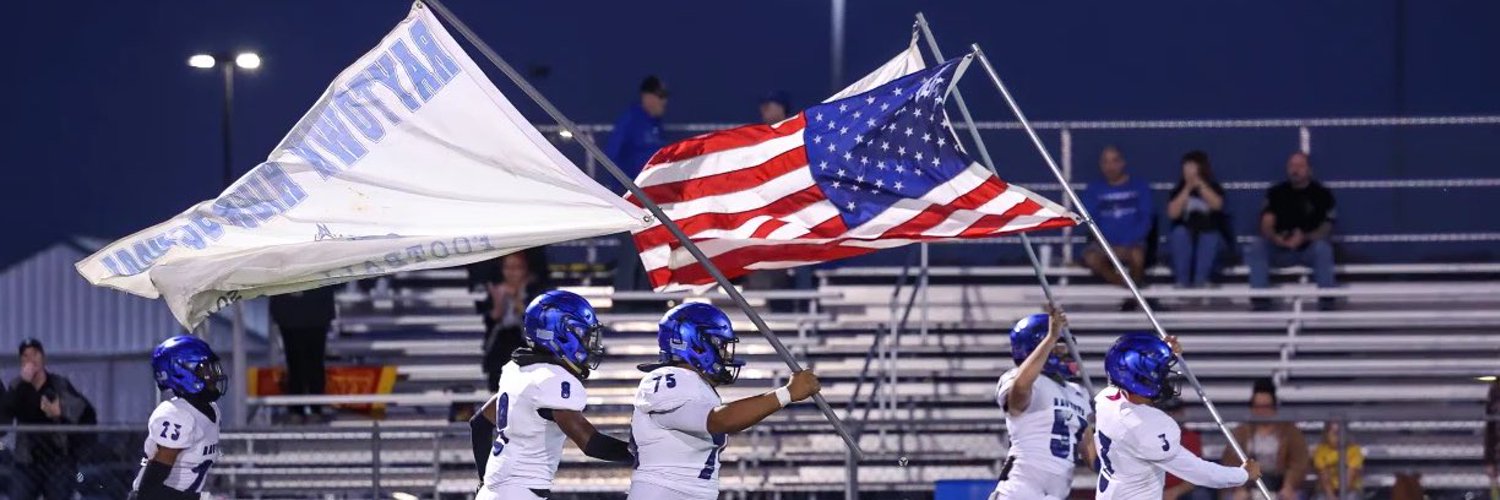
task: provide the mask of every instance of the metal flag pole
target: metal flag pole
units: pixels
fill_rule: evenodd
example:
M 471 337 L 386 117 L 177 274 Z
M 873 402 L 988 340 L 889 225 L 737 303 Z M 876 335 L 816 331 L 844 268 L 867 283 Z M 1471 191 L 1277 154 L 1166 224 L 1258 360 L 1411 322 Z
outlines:
M 464 23 L 439 0 L 421 0 L 453 27 L 565 130 L 580 138 L 579 144 L 638 199 L 644 206 L 683 246 L 704 268 L 747 316 L 792 371 L 802 371 L 800 364 L 738 290 L 671 218 L 627 176 L 602 151 L 595 142 L 586 139 L 581 130 Z M 858 443 L 845 428 L 832 408 L 821 394 L 814 394 L 813 400 L 855 456 L 860 457 Z
M 1004 85 L 998 74 L 978 44 L 972 44 L 972 49 L 989 77 L 1009 106 L 1063 189 L 1074 204 L 1096 241 L 1101 242 L 1101 247 L 1142 309 L 1158 335 L 1165 339 L 1168 335 L 1126 268 L 1110 246 L 1085 206 L 1065 177 L 1011 94 Z M 1189 368 L 1184 357 L 1178 353 L 1178 367 L 1194 388 L 1227 440 L 1242 462 L 1247 460 L 1246 454 L 1229 429 L 1199 381 Z M 1256 484 L 1265 498 L 1275 498 L 1262 480 L 1257 479 Z
M 985 166 L 998 176 L 998 171 L 977 128 L 960 90 L 955 85 L 952 91 L 957 107 L 965 122 Z M 1044 269 L 1029 237 L 1023 231 L 1020 235 L 1022 244 L 1031 263 L 1045 297 L 1049 304 L 1056 304 Z M 1090 378 L 1085 371 L 1084 363 L 1074 337 L 1069 329 L 1063 328 L 1062 336 L 1077 365 L 1082 384 L 1090 397 L 1096 394 Z M 916 21 L 931 51 L 937 59 L 942 60 L 943 56 L 928 22 L 922 12 L 917 12 Z

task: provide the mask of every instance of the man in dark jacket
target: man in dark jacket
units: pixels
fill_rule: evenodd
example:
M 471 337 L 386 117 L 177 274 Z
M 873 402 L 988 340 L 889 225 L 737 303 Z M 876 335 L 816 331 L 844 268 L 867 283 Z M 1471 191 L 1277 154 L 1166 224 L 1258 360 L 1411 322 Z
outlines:
M 22 425 L 97 425 L 97 416 L 90 402 L 63 376 L 48 372 L 45 367 L 45 353 L 41 342 L 36 339 L 25 339 L 18 348 L 21 361 L 21 374 L 10 382 L 9 389 L 0 396 L 0 424 L 16 423 Z M 41 496 L 49 500 L 71 498 L 79 454 L 92 444 L 92 437 L 85 434 L 52 432 L 22 432 L 17 436 L 14 456 L 16 464 L 10 491 L 10 498 L 31 500 Z
M 286 393 L 296 395 L 321 395 L 325 393 L 325 363 L 328 334 L 335 316 L 334 286 L 273 296 L 270 299 L 270 313 L 282 336 L 286 361 Z M 321 407 L 316 405 L 289 407 L 291 423 L 305 423 L 311 420 L 322 420 Z

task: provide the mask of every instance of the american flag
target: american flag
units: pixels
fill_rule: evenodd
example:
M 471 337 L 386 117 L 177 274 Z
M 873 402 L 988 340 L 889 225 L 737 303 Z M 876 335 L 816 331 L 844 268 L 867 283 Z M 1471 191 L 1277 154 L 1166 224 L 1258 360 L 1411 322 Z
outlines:
M 635 182 L 674 219 L 724 273 L 731 278 L 759 269 L 782 269 L 850 257 L 920 241 L 986 237 L 1076 224 L 1072 215 L 1060 206 L 1020 187 L 1009 185 L 965 155 L 944 112 L 942 103 L 970 60 L 967 56 L 902 76 L 861 93 L 819 104 L 775 125 L 750 125 L 698 136 L 666 146 L 653 156 Z M 653 287 L 660 291 L 694 288 L 714 282 L 706 271 L 659 222 L 633 235 Z

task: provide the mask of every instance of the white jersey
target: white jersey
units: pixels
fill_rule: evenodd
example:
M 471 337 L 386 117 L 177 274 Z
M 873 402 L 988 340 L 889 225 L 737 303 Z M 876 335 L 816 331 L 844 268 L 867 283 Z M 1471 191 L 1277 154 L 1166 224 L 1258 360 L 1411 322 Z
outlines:
M 484 476 L 485 488 L 497 491 L 501 485 L 541 489 L 550 489 L 561 458 L 565 435 L 558 424 L 540 414 L 544 410 L 584 411 L 587 394 L 579 380 L 566 368 L 548 363 L 535 363 L 522 366 L 513 361 L 502 367 L 496 410 L 496 434 Z
M 1072 382 L 1061 382 L 1044 375 L 1038 376 L 1032 386 L 1030 402 L 1022 413 L 1015 415 L 1007 409 L 1007 398 L 1020 372 L 1020 368 L 1013 368 L 1002 375 L 997 386 L 997 402 L 1005 412 L 1005 422 L 1009 437 L 1008 467 L 997 486 L 1002 498 L 1037 498 L 1042 497 L 1067 498 L 1070 491 L 1075 464 L 1081 457 L 1081 444 L 1091 416 L 1089 397 L 1081 386 Z
M 1096 500 L 1162 498 L 1165 472 L 1169 472 L 1192 484 L 1217 489 L 1239 486 L 1249 480 L 1246 471 L 1237 467 L 1226 467 L 1203 460 L 1180 445 L 1180 428 L 1176 421 L 1157 408 L 1133 403 L 1116 387 L 1108 387 L 1095 398 L 1097 414 L 1095 442 L 1100 458 L 1100 470 Z
M 641 380 L 634 402 L 635 407 L 631 423 L 631 441 L 636 457 L 635 469 L 632 475 L 632 484 L 641 483 L 669 489 L 678 493 L 674 498 L 693 499 L 717 499 L 719 492 L 719 453 L 726 444 L 726 434 L 710 434 L 707 429 L 708 415 L 723 402 L 715 389 L 694 370 L 667 365 L 651 371 Z
M 143 448 L 142 470 L 133 482 L 133 489 L 139 491 L 146 463 L 155 456 L 159 448 L 181 449 L 164 484 L 169 488 L 189 493 L 202 492 L 211 468 L 221 455 L 219 447 L 219 423 L 205 415 L 185 400 L 175 397 L 159 404 L 150 416 L 147 435 Z M 216 417 L 222 416 L 217 404 L 209 403 Z

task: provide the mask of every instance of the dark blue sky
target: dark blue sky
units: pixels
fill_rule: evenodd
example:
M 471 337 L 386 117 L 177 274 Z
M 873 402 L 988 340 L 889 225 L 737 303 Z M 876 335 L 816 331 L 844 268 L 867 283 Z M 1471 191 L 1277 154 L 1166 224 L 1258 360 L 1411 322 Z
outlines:
M 240 172 L 261 160 L 342 68 L 371 47 L 409 8 L 407 1 L 234 1 L 162 2 L 64 1 L 10 2 L 5 44 L 4 187 L 0 205 L 9 236 L 0 249 L 0 266 L 68 234 L 116 237 L 152 224 L 217 193 L 220 180 L 219 84 L 216 75 L 187 68 L 185 58 L 198 51 L 252 49 L 263 55 L 265 67 L 237 80 L 236 167 Z M 1189 2 L 1105 3 L 850 0 L 845 75 L 855 78 L 905 46 L 914 11 L 925 8 L 951 54 L 976 41 L 984 45 L 1034 119 L 1178 118 L 1500 113 L 1500 29 L 1500 3 L 1484 1 Z M 584 1 L 564 2 L 450 0 L 449 5 L 516 66 L 551 68 L 534 83 L 579 122 L 609 122 L 632 99 L 635 85 L 647 73 L 660 73 L 674 90 L 668 121 L 744 122 L 754 119 L 754 99 L 771 89 L 785 89 L 800 103 L 819 100 L 829 91 L 829 8 L 824 1 L 707 2 L 682 0 L 647 2 Z M 1009 119 L 976 70 L 964 83 L 982 119 Z M 1260 150 L 1245 140 L 1221 149 L 1247 152 L 1246 164 L 1277 166 L 1286 144 Z M 1170 165 L 1181 149 L 1176 144 L 1142 147 L 1131 163 Z M 1381 177 L 1403 175 L 1404 163 L 1385 161 L 1393 152 L 1381 149 Z M 1090 149 L 1114 137 L 1079 137 Z M 491 74 L 513 100 L 520 94 Z M 1492 128 L 1473 139 L 1494 142 Z M 1027 172 L 1022 180 L 1041 180 L 1040 172 Z M 1247 166 L 1240 178 L 1261 177 Z M 1424 175 L 1466 175 L 1459 170 Z M 1351 146 L 1370 137 L 1350 137 Z

